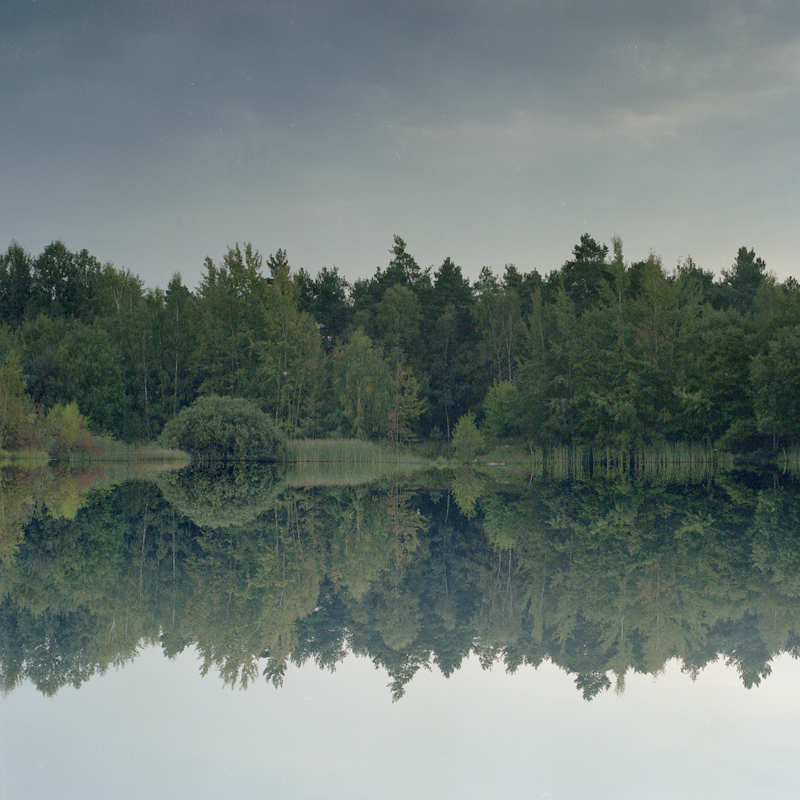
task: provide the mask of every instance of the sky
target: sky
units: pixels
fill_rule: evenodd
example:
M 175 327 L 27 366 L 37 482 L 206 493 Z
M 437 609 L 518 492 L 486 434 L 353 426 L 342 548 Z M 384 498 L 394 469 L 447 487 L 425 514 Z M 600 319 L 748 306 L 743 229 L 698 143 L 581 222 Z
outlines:
M 565 263 L 583 232 L 606 244 L 619 235 L 629 262 L 657 253 L 669 271 L 687 257 L 716 274 L 732 265 L 739 247 L 753 248 L 779 280 L 800 273 L 800 5 L 794 0 L 528 0 L 325 0 L 216 0 L 4 0 L 0 7 L 0 171 L 4 184 L 0 206 L 0 248 L 16 241 L 35 256 L 54 239 L 141 276 L 147 287 L 165 286 L 176 271 L 191 289 L 198 285 L 207 255 L 218 262 L 229 246 L 250 241 L 265 257 L 283 247 L 294 270 L 336 266 L 350 282 L 387 266 L 394 234 L 400 235 L 420 265 L 435 269 L 450 256 L 473 281 L 483 266 L 547 273 Z

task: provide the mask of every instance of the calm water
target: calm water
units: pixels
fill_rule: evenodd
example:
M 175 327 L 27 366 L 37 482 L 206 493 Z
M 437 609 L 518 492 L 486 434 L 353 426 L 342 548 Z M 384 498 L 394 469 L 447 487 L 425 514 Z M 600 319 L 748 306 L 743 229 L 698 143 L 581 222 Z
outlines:
M 795 797 L 799 788 L 797 717 L 800 711 L 800 497 L 793 482 L 782 476 L 687 476 L 681 483 L 627 478 L 537 481 L 504 473 L 493 480 L 474 475 L 428 474 L 358 485 L 302 486 L 302 477 L 252 469 L 169 475 L 115 485 L 88 474 L 4 473 L 2 485 L 0 664 L 3 673 L 1 789 L 3 798 L 220 796 L 310 798 L 434 797 Z

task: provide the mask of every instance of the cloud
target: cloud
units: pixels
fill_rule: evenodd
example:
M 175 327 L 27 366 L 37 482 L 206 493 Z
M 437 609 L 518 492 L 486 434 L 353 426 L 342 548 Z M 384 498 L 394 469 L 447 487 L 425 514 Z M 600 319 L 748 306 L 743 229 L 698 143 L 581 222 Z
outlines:
M 14 189 L 2 203 L 3 233 L 33 248 L 61 235 L 79 248 L 102 242 L 105 257 L 160 276 L 166 266 L 148 266 L 156 239 L 168 268 L 189 271 L 202 250 L 216 255 L 238 239 L 252 238 L 266 250 L 292 242 L 304 267 L 343 261 L 372 269 L 395 232 L 421 240 L 437 257 L 465 246 L 451 239 L 465 237 L 485 262 L 502 263 L 526 251 L 525 237 L 553 237 L 552 252 L 567 255 L 576 235 L 616 214 L 618 233 L 630 228 L 658 249 L 664 218 L 699 237 L 713 237 L 697 223 L 711 216 L 719 239 L 737 234 L 747 213 L 752 247 L 759 235 L 791 254 L 789 187 L 799 176 L 800 6 L 795 2 L 545 0 L 308 1 L 213 0 L 112 3 L 99 0 L 8 2 L 0 10 L 0 65 L 6 76 L 0 96 L 9 113 L 0 118 L 0 167 Z M 752 188 L 740 211 L 732 187 L 744 179 Z M 546 221 L 530 234 L 529 208 L 545 209 Z M 616 199 L 613 207 L 591 205 L 598 188 Z M 718 220 L 735 218 L 738 228 L 720 227 Z

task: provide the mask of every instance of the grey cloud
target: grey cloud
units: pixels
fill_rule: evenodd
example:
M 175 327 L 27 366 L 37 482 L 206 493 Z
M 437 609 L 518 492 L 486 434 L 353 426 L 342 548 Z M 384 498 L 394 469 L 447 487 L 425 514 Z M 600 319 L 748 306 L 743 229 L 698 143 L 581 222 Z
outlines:
M 616 214 L 621 230 L 595 231 L 600 238 L 635 226 L 658 249 L 662 220 L 688 214 L 687 231 L 707 212 L 694 204 L 730 204 L 737 171 L 758 176 L 759 209 L 769 206 L 772 218 L 788 219 L 786 186 L 798 175 L 796 119 L 800 113 L 800 6 L 765 0 L 656 2 L 480 0 L 281 2 L 186 0 L 135 2 L 35 0 L 0 6 L 0 66 L 7 77 L 0 90 L 6 114 L 0 117 L 0 167 L 18 191 L 2 205 L 6 238 L 74 236 L 73 246 L 90 246 L 92 235 L 135 270 L 142 236 L 127 229 L 156 230 L 162 243 L 171 236 L 169 264 L 183 259 L 181 242 L 191 230 L 213 254 L 231 242 L 259 232 L 299 248 L 306 267 L 337 261 L 355 263 L 397 231 L 444 255 L 458 236 L 487 262 L 502 263 L 523 251 L 533 207 L 562 261 L 576 235 Z M 602 188 L 616 200 L 613 208 L 592 208 L 585 186 Z M 637 197 L 649 192 L 652 218 Z M 102 233 L 95 209 L 102 203 Z M 770 185 L 781 199 L 771 205 Z M 357 234 L 342 234 L 358 221 Z

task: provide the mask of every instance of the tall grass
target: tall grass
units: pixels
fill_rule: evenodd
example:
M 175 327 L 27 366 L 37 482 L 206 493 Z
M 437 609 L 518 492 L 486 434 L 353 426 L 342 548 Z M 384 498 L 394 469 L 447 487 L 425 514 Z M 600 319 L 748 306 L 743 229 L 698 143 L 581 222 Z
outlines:
M 424 460 L 391 446 L 369 441 L 350 439 L 304 439 L 289 441 L 289 462 L 324 463 L 336 462 L 356 464 L 363 463 L 421 464 Z
M 86 464 L 111 461 L 124 462 L 158 462 L 183 465 L 189 461 L 187 454 L 179 450 L 159 447 L 152 445 L 132 445 L 121 442 L 110 437 L 100 437 L 93 437 L 90 448 L 64 451 L 50 455 L 53 460 L 75 464 Z
M 346 439 L 307 439 L 289 441 L 289 465 L 287 476 L 289 485 L 355 485 L 376 480 L 390 474 L 421 469 L 428 465 L 426 460 L 385 444 L 360 440 Z
M 564 446 L 546 448 L 530 446 L 530 469 L 532 477 L 544 479 L 559 480 L 586 478 L 590 476 L 589 462 L 586 457 L 586 448 L 579 446 L 568 447 Z
M 781 455 L 777 461 L 784 471 L 796 478 L 800 478 L 800 447 L 796 446 L 792 446 L 788 451 L 784 449 Z
M 641 447 L 625 450 L 578 447 L 530 448 L 530 470 L 533 477 L 555 480 L 575 480 L 601 477 L 616 479 L 625 477 L 652 482 L 677 483 L 692 483 L 704 481 L 720 470 L 729 469 L 732 465 L 732 457 L 727 454 L 720 454 L 704 443 L 681 442 Z

